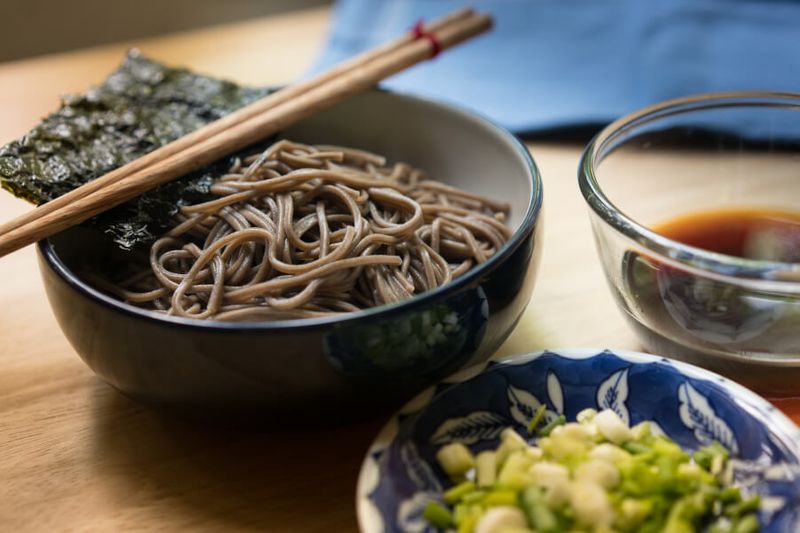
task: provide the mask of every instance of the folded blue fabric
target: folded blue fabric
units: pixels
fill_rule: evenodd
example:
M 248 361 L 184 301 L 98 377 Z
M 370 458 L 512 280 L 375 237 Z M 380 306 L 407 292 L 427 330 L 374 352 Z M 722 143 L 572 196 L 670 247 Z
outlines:
M 453 102 L 483 113 L 516 133 L 604 124 L 637 108 L 662 100 L 702 92 L 738 90 L 800 91 L 800 0 L 474 0 L 469 5 L 496 17 L 493 31 L 384 82 L 385 87 Z M 464 5 L 463 0 L 341 0 L 337 3 L 328 44 L 312 70 L 316 71 L 404 32 L 420 19 L 429 20 Z

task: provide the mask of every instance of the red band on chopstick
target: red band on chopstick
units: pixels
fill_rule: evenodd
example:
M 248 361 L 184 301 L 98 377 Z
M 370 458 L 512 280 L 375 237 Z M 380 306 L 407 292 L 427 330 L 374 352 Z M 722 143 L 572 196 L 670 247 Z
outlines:
M 425 39 L 431 44 L 432 52 L 431 58 L 437 57 L 442 50 L 442 46 L 435 34 L 425 31 L 422 20 L 420 20 L 412 27 L 412 33 L 415 39 Z

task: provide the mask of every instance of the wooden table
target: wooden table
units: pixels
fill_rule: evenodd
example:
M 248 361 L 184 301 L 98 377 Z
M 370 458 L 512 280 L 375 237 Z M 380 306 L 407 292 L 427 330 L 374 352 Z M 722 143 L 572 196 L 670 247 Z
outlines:
M 31 246 L 0 261 L 0 529 L 32 531 L 205 530 L 347 531 L 355 529 L 354 497 L 355 481 L 362 456 L 382 419 L 316 432 L 224 429 L 168 419 L 125 398 L 100 381 L 83 364 L 62 335 L 50 311 L 38 275 Z M 304 72 L 324 39 L 329 12 L 325 8 L 208 29 L 0 65 L 0 144 L 19 137 L 56 106 L 58 95 L 82 91 L 102 80 L 119 63 L 125 50 L 134 44 L 157 59 L 255 85 L 287 82 Z M 575 182 L 580 145 L 538 144 L 531 147 L 543 174 L 546 197 L 544 255 L 533 299 L 517 329 L 499 351 L 499 356 L 549 347 L 585 346 L 639 349 L 638 343 L 621 318 L 610 295 L 595 257 L 586 211 Z M 29 205 L 2 193 L 0 211 L 4 220 L 29 209 Z M 800 399 L 777 401 L 796 421 L 800 421 Z

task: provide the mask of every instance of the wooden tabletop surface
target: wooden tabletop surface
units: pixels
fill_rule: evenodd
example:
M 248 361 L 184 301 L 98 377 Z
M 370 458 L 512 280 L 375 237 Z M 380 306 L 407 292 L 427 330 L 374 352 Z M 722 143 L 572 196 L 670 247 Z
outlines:
M 32 246 L 0 259 L 0 529 L 28 531 L 208 530 L 345 531 L 356 530 L 354 503 L 355 483 L 362 455 L 383 421 L 376 419 L 333 429 L 311 431 L 227 429 L 167 418 L 120 395 L 94 376 L 63 337 L 50 311 L 40 280 Z M 17 138 L 57 107 L 59 95 L 84 91 L 114 69 L 127 49 L 133 46 L 161 61 L 255 85 L 285 83 L 305 71 L 324 40 L 329 10 L 316 9 L 196 31 L 15 62 L 0 65 L 0 145 Z M 506 355 L 549 347 L 607 347 L 641 349 L 616 308 L 595 255 L 586 210 L 576 186 L 576 170 L 581 146 L 539 142 L 531 148 L 543 175 L 546 201 L 544 251 L 533 299 L 518 327 L 497 354 Z M 31 207 L 5 193 L 0 194 L 0 216 L 4 221 Z M 796 422 L 800 421 L 800 398 L 776 401 Z

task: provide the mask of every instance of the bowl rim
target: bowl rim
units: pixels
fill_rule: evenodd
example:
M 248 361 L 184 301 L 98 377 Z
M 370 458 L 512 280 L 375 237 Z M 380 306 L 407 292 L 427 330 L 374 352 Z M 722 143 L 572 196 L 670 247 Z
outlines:
M 764 289 L 768 283 L 770 289 L 800 291 L 800 282 L 772 277 L 775 273 L 800 273 L 800 263 L 793 263 L 741 258 L 696 247 L 673 240 L 647 228 L 629 216 L 607 197 L 597 178 L 596 171 L 603 159 L 627 141 L 626 137 L 643 125 L 668 117 L 693 112 L 723 108 L 748 107 L 769 107 L 788 108 L 800 112 L 800 93 L 764 91 L 734 91 L 697 94 L 668 100 L 648 106 L 617 119 L 602 130 L 590 141 L 581 155 L 578 172 L 579 187 L 586 202 L 596 215 L 617 232 L 645 247 L 649 251 L 691 268 L 697 268 L 715 273 L 718 277 L 729 280 L 736 279 L 738 283 Z M 607 146 L 619 140 L 619 145 Z M 730 276 L 731 271 L 737 272 L 736 276 Z
M 541 211 L 543 202 L 543 188 L 541 174 L 530 152 L 518 137 L 481 113 L 449 102 L 399 91 L 376 88 L 365 94 L 384 94 L 390 97 L 412 102 L 416 105 L 431 106 L 474 122 L 499 136 L 521 159 L 531 183 L 530 197 L 527 208 L 518 226 L 503 246 L 484 263 L 476 266 L 455 280 L 397 303 L 383 305 L 335 316 L 311 318 L 245 322 L 237 321 L 203 320 L 165 315 L 131 305 L 104 293 L 85 282 L 66 266 L 48 239 L 37 242 L 37 249 L 45 264 L 74 290 L 108 308 L 137 319 L 184 328 L 223 332 L 255 332 L 273 330 L 296 330 L 321 328 L 335 324 L 351 323 L 380 316 L 389 317 L 404 313 L 408 309 L 428 304 L 475 282 L 478 278 L 495 269 L 519 247 L 534 228 Z
M 369 485 L 372 478 L 379 475 L 377 462 L 372 458 L 378 453 L 385 451 L 397 437 L 400 421 L 420 412 L 435 401 L 439 395 L 479 375 L 503 366 L 507 367 L 523 365 L 548 354 L 553 354 L 575 360 L 588 361 L 598 356 L 609 353 L 637 365 L 650 364 L 666 365 L 678 371 L 681 375 L 691 378 L 712 381 L 725 390 L 738 403 L 745 402 L 754 408 L 763 410 L 768 415 L 762 424 L 770 434 L 774 434 L 776 429 L 787 436 L 800 449 L 800 428 L 782 411 L 757 393 L 732 380 L 714 372 L 688 363 L 658 355 L 628 350 L 609 348 L 551 348 L 489 360 L 458 371 L 423 390 L 407 402 L 391 416 L 378 432 L 368 447 L 360 466 L 355 493 L 357 522 L 361 532 L 372 533 L 370 518 Z M 795 455 L 800 459 L 800 450 Z

